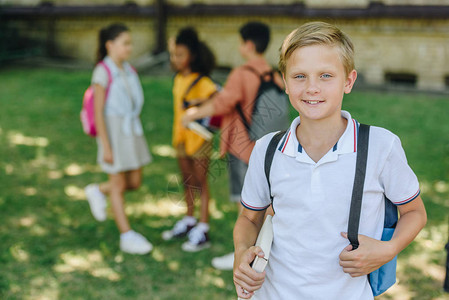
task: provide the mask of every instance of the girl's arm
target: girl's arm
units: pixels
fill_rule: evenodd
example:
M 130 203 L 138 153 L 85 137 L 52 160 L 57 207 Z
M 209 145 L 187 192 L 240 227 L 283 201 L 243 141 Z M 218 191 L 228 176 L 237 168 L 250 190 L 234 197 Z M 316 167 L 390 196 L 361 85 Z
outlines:
M 111 164 L 113 163 L 113 156 L 104 119 L 104 109 L 106 97 L 106 89 L 102 86 L 98 84 L 94 84 L 94 100 L 95 122 L 96 128 L 98 137 L 99 137 L 103 146 L 103 152 L 104 150 L 103 157 L 104 161 Z
M 255 211 L 243 208 L 242 212 L 237 221 L 234 228 L 234 245 L 235 249 L 234 272 L 234 282 L 238 296 L 244 299 L 248 299 L 252 297 L 254 292 L 261 287 L 265 277 L 265 272 L 261 273 L 258 273 L 252 269 L 250 265 L 256 256 L 264 257 L 261 247 L 255 247 L 254 245 L 264 220 L 265 210 L 259 211 Z

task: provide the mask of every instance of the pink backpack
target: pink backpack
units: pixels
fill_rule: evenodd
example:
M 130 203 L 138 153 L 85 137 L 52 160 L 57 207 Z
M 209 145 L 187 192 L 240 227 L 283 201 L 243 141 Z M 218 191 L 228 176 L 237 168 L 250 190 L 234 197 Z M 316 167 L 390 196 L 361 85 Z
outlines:
M 94 89 L 92 84 L 85 92 L 83 98 L 83 103 L 81 112 L 80 117 L 83 129 L 85 133 L 93 137 L 96 137 L 97 133 L 95 122 L 94 99 Z M 103 66 L 106 70 L 108 74 L 108 84 L 106 89 L 106 93 L 105 97 L 107 98 L 110 86 L 112 82 L 112 75 L 110 70 L 108 66 L 101 60 L 98 64 Z

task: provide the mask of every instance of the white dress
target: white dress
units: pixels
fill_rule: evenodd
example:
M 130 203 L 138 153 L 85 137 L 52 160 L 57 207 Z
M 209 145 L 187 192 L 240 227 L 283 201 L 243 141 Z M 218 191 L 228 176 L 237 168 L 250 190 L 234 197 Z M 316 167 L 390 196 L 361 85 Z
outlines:
M 142 128 L 139 117 L 143 103 L 143 92 L 137 75 L 130 65 L 125 63 L 123 69 L 118 68 L 110 58 L 106 57 L 104 61 L 108 66 L 112 74 L 112 81 L 105 105 L 104 114 L 104 118 L 113 155 L 113 164 L 104 163 L 103 154 L 103 146 L 99 137 L 97 137 L 97 143 L 98 147 L 97 160 L 104 172 L 110 174 L 114 174 L 138 169 L 147 164 L 152 160 Z M 105 68 L 101 65 L 97 65 L 93 73 L 92 80 L 92 84 L 98 84 L 107 89 L 109 76 Z

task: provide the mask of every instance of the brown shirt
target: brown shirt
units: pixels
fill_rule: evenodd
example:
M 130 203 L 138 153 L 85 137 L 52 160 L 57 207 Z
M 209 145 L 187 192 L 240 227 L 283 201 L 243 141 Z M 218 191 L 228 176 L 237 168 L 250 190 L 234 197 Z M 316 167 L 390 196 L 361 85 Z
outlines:
M 220 151 L 222 156 L 228 152 L 232 154 L 248 164 L 251 153 L 256 142 L 250 140 L 248 133 L 235 107 L 238 103 L 242 108 L 247 120 L 251 120 L 254 103 L 260 84 L 260 77 L 250 70 L 244 67 L 248 66 L 256 70 L 261 74 L 273 69 L 263 58 L 258 58 L 249 61 L 243 65 L 232 70 L 224 87 L 217 95 L 214 99 L 214 104 L 215 114 L 223 116 L 221 127 Z M 274 80 L 279 86 L 283 88 L 283 82 L 281 76 L 276 72 Z

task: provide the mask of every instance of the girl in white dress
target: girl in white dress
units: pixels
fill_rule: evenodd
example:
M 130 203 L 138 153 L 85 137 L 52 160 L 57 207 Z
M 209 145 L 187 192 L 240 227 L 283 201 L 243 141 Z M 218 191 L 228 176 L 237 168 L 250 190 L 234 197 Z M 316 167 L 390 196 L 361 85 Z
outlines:
M 106 196 L 109 196 L 115 221 L 120 232 L 120 249 L 125 252 L 136 254 L 146 254 L 152 250 L 152 245 L 145 237 L 131 229 L 124 207 L 125 200 L 124 195 L 125 191 L 134 190 L 140 187 L 142 179 L 142 167 L 150 162 L 151 158 L 143 132 L 140 116 L 144 100 L 142 88 L 136 72 L 126 61 L 130 56 L 132 49 L 132 42 L 129 30 L 124 24 L 113 24 L 100 31 L 99 38 L 98 61 L 104 64 L 97 64 L 91 80 L 94 87 L 95 122 L 97 133 L 98 156 L 97 160 L 104 172 L 108 174 L 108 181 L 98 184 L 91 184 L 86 187 L 85 191 L 93 216 L 99 221 L 104 221 L 106 217 Z

